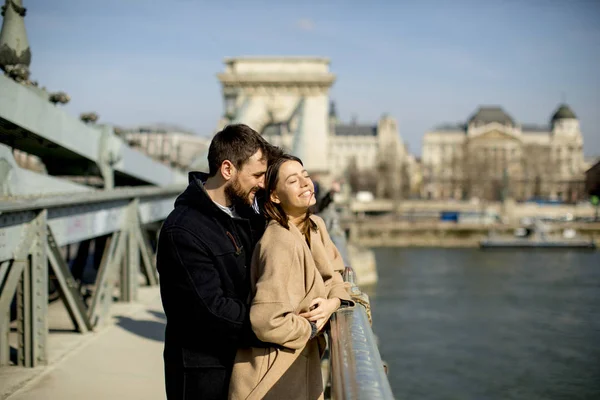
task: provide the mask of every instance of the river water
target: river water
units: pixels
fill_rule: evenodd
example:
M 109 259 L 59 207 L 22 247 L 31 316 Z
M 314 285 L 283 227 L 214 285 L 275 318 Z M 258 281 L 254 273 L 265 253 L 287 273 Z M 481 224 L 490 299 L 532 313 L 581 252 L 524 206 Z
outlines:
M 379 276 L 378 285 L 370 290 L 373 310 L 374 330 L 379 339 L 382 357 L 390 366 L 389 378 L 395 397 L 403 399 L 600 399 L 600 252 L 547 250 L 543 251 L 482 251 L 478 249 L 414 249 L 386 248 L 375 250 Z

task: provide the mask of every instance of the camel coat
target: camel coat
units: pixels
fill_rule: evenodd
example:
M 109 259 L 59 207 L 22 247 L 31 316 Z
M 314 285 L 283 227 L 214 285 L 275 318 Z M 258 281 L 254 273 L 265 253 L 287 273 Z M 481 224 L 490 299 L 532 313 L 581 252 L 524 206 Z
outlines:
M 311 301 L 318 297 L 351 300 L 340 273 L 345 268 L 341 256 L 328 234 L 323 220 L 317 216 L 310 216 L 319 229 L 311 234 L 311 250 L 298 228 L 290 224 L 289 230 L 274 221 L 270 222 L 254 252 L 251 267 L 251 297 L 250 319 L 252 328 L 259 339 L 277 346 L 264 348 L 242 348 L 237 351 L 230 385 L 229 398 L 233 400 L 244 399 L 293 399 L 314 400 L 323 398 L 323 390 L 320 363 L 324 341 L 321 335 L 309 340 L 311 333 L 310 323 L 298 314 L 308 311 Z

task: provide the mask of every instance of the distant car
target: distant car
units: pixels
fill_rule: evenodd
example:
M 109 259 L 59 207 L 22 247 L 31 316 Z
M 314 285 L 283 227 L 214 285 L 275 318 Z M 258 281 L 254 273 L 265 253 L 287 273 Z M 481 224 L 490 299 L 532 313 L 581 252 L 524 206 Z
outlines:
M 368 191 L 361 191 L 357 192 L 355 197 L 357 201 L 362 202 L 370 202 L 374 200 L 374 197 L 372 193 Z
M 554 199 L 536 198 L 531 198 L 525 201 L 528 203 L 535 203 L 539 205 L 558 205 L 562 204 L 562 201 L 558 199 Z
M 565 229 L 563 232 L 563 237 L 567 239 L 572 239 L 576 237 L 576 231 L 573 229 Z
M 525 217 L 521 219 L 520 222 L 521 225 L 528 226 L 533 224 L 533 219 L 528 217 Z
M 573 214 L 569 213 L 567 213 L 564 217 L 565 221 L 568 221 L 569 222 L 574 220 L 574 218 Z

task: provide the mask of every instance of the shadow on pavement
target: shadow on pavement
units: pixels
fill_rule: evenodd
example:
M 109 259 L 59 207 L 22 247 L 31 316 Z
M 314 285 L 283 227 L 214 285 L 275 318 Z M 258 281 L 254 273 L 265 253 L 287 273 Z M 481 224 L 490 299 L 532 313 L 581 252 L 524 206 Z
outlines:
M 166 321 L 166 315 L 162 312 L 151 310 L 146 310 L 146 312 L 150 314 L 156 318 Z
M 116 325 L 130 332 L 142 337 L 161 342 L 164 342 L 165 321 L 145 320 L 137 320 L 127 317 L 117 316 L 118 321 Z

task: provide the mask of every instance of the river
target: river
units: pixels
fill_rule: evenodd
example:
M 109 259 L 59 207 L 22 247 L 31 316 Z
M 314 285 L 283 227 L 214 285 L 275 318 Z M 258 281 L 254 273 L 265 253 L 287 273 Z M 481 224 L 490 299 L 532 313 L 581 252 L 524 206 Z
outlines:
M 378 285 L 370 290 L 372 303 L 374 330 L 379 339 L 382 358 L 390 365 L 389 378 L 395 397 L 403 399 L 600 399 L 600 252 L 578 251 L 483 251 L 476 249 L 418 249 L 387 248 L 375 250 L 379 277 Z

